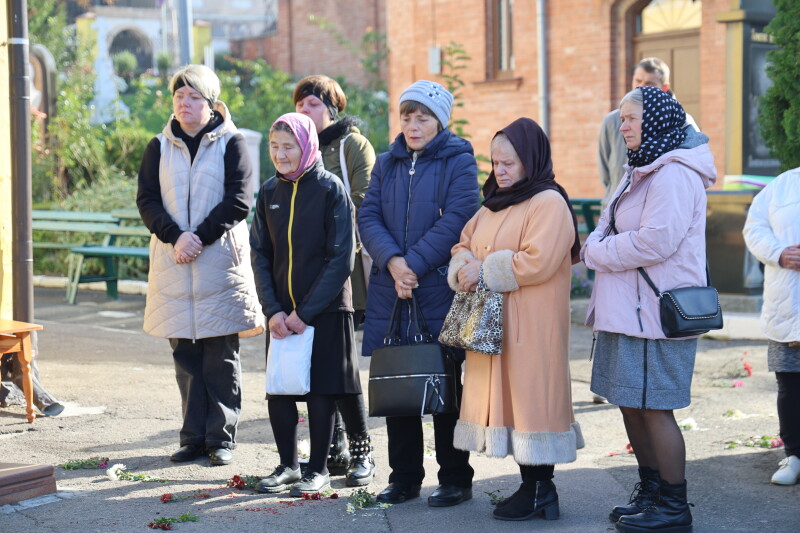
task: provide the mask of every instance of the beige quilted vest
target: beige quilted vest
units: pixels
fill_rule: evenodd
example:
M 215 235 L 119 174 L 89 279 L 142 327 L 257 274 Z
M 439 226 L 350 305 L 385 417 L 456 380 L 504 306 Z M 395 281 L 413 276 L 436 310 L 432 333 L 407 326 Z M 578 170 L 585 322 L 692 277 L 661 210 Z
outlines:
M 144 323 L 144 331 L 156 337 L 198 339 L 245 332 L 264 326 L 264 318 L 257 297 L 250 260 L 249 232 L 245 221 L 241 221 L 218 240 L 205 248 L 195 261 L 188 264 L 177 264 L 174 259 L 174 247 L 152 235 L 150 242 L 150 265 Z M 161 157 L 159 170 L 161 193 L 165 209 L 183 231 L 194 231 L 224 196 L 224 155 L 227 142 L 237 131 L 224 104 L 218 102 L 215 107 L 225 118 L 224 123 L 204 136 L 192 165 L 188 148 L 172 134 L 169 120 L 159 137 L 161 144 Z

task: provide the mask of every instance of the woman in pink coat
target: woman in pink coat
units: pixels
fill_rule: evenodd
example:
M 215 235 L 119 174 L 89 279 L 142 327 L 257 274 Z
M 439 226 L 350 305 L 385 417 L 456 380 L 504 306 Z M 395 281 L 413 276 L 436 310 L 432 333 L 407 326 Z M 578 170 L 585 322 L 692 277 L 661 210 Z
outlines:
M 697 133 L 691 126 L 685 127 L 686 114 L 678 102 L 656 87 L 638 87 L 621 100 L 621 127 L 628 149 L 627 172 L 594 232 L 589 236 L 580 254 L 587 266 L 597 272 L 586 323 L 596 331 L 591 390 L 619 406 L 638 464 L 641 479 L 628 505 L 613 508 L 610 518 L 621 532 L 659 531 L 677 533 L 691 530 L 692 517 L 686 500 L 685 443 L 672 411 L 689 405 L 697 338 L 667 339 L 661 329 L 658 298 L 636 269 L 642 266 L 660 291 L 706 284 L 705 228 L 706 190 L 715 182 L 716 171 L 705 135 Z
M 532 119 L 520 118 L 496 134 L 491 145 L 492 172 L 483 188 L 485 200 L 482 208 L 465 226 L 459 243 L 453 249 L 448 278 L 453 290 L 475 291 L 481 270 L 488 289 L 504 294 L 502 354 L 495 355 L 467 352 L 465 377 L 461 408 L 454 436 L 455 448 L 481 452 L 493 457 L 512 455 L 520 468 L 523 483 L 516 493 L 496 507 L 492 517 L 502 520 L 527 520 L 541 513 L 548 521 L 559 517 L 558 495 L 552 481 L 555 464 L 576 461 L 576 449 L 583 447 L 583 437 L 572 411 L 570 377 L 568 360 L 570 316 L 569 301 L 572 264 L 580 250 L 575 217 L 565 191 L 555 182 L 547 136 Z

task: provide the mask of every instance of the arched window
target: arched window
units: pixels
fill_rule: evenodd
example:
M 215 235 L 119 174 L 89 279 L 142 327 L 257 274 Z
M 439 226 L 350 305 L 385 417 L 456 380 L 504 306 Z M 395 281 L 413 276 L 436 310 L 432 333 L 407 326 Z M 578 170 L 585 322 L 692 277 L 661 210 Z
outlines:
M 653 0 L 641 11 L 636 20 L 636 34 L 650 34 L 686 30 L 700 28 L 702 21 L 702 2 L 698 0 Z

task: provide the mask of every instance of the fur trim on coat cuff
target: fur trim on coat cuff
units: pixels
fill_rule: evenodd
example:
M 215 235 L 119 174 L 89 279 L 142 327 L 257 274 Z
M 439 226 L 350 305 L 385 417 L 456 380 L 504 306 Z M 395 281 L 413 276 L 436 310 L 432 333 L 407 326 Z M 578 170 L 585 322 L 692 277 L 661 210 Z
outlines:
M 448 269 L 448 284 L 452 290 L 458 292 L 459 290 L 458 279 L 457 275 L 461 268 L 465 266 L 468 258 L 474 258 L 473 254 L 468 251 L 461 251 L 451 258 Z
M 512 262 L 514 254 L 513 250 L 501 250 L 492 253 L 487 256 L 482 265 L 484 282 L 490 290 L 501 293 L 510 292 L 517 290 L 519 286 L 514 276 Z

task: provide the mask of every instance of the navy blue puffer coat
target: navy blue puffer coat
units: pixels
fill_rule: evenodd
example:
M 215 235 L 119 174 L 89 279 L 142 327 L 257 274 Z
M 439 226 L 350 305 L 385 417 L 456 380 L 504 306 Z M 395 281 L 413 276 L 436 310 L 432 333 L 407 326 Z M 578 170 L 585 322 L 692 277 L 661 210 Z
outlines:
M 438 133 L 422 151 L 410 152 L 401 133 L 387 151 L 379 156 L 373 169 L 368 190 L 358 214 L 358 225 L 362 242 L 374 261 L 368 289 L 362 355 L 369 356 L 374 349 L 383 345 L 393 305 L 397 295 L 393 279 L 386 266 L 393 256 L 402 256 L 417 276 L 420 286 L 413 291 L 432 334 L 437 338 L 443 321 L 449 309 L 454 294 L 447 284 L 447 267 L 451 257 L 450 250 L 459 240 L 462 229 L 479 207 L 479 192 L 476 163 L 470 143 L 445 129 Z M 402 326 L 403 343 L 408 332 L 408 314 L 404 312 Z

